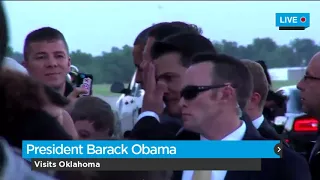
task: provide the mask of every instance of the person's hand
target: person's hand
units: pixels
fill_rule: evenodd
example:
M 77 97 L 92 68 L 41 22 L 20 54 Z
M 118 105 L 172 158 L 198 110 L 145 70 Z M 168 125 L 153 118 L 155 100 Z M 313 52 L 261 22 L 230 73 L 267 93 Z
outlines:
M 70 101 L 68 107 L 67 105 L 65 109 L 69 112 L 71 112 L 71 111 L 73 108 L 75 103 L 79 96 L 79 95 L 84 94 L 85 94 L 89 91 L 87 89 L 79 87 L 75 87 L 71 93 L 67 96 L 67 99 Z
M 164 94 L 167 90 L 167 86 L 165 82 L 161 81 L 156 81 L 155 74 L 155 68 L 152 62 L 146 62 L 146 61 L 141 64 L 141 66 L 143 70 L 143 81 L 145 85 L 145 94 L 143 99 L 142 112 L 149 111 L 151 111 L 157 113 L 158 115 L 162 114 L 162 113 L 164 109 L 163 98 Z

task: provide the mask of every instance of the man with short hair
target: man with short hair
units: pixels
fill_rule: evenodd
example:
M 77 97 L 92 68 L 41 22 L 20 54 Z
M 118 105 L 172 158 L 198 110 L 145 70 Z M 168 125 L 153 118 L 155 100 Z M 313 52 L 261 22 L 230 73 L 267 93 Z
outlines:
M 151 61 L 150 53 L 151 47 L 156 40 L 160 41 L 169 36 L 183 32 L 201 34 L 202 30 L 195 25 L 177 21 L 173 22 L 164 22 L 156 24 L 146 29 L 139 34 L 135 41 L 134 46 L 133 55 L 134 59 L 134 63 L 137 67 L 136 82 L 140 84 L 144 90 L 144 84 L 142 74 L 144 69 L 141 67 L 145 67 L 144 64 Z M 161 123 L 165 123 L 169 129 L 176 133 L 180 129 L 181 125 L 180 119 L 171 117 L 166 111 L 161 116 Z
M 142 73 L 143 69 L 140 67 L 142 63 L 143 60 L 148 61 L 150 61 L 150 51 L 152 46 L 155 41 L 159 41 L 171 35 L 177 34 L 183 32 L 188 32 L 192 33 L 201 34 L 202 33 L 201 29 L 196 26 L 196 25 L 184 23 L 185 22 L 174 21 L 176 22 L 165 22 L 159 23 L 147 28 L 140 33 L 135 40 L 134 45 L 133 51 L 134 63 L 137 69 L 136 82 L 141 84 L 141 85 L 143 89 L 143 84 Z
M 247 88 L 251 93 L 253 88 L 252 76 L 244 64 L 239 60 L 227 55 L 218 55 L 211 53 L 202 53 L 192 57 L 192 64 L 186 71 L 181 95 L 182 117 L 185 128 L 201 134 L 201 140 L 220 140 L 224 141 L 237 140 L 263 140 L 263 138 L 254 127 L 246 125 L 247 123 L 239 119 L 239 110 L 237 93 L 242 89 Z M 280 180 L 284 179 L 289 180 L 310 179 L 308 167 L 304 159 L 290 149 L 285 147 L 283 149 L 283 157 L 279 159 L 262 159 L 261 171 L 257 172 L 243 171 L 211 171 L 211 179 L 226 179 L 230 180 L 247 179 L 265 179 Z M 204 173 L 196 171 L 188 170 L 183 172 L 182 180 L 191 180 L 195 174 Z M 176 176 L 176 180 L 182 179 Z
M 70 70 L 71 61 L 69 56 L 67 43 L 62 33 L 56 29 L 49 27 L 42 27 L 44 28 L 37 29 L 33 31 L 28 34 L 25 40 L 23 53 L 24 57 L 23 64 L 28 71 L 29 75 L 34 78 L 47 85 L 57 90 L 61 94 L 65 96 L 71 95 L 70 98 L 75 99 L 79 94 L 86 93 L 87 90 L 83 88 L 77 88 L 73 89 L 72 85 L 66 82 L 66 77 Z
M 144 61 L 148 61 L 152 60 L 151 55 L 151 51 L 152 46 L 155 41 L 160 41 L 169 36 L 172 35 L 180 33 L 190 33 L 201 34 L 202 30 L 195 25 L 177 21 L 174 22 L 168 22 L 160 23 L 155 25 L 150 29 L 145 47 L 144 46 L 143 59 Z
M 319 92 L 320 84 L 320 70 L 319 72 L 320 64 L 320 52 L 317 52 L 311 59 L 307 67 L 306 72 L 304 76 L 299 82 L 296 87 L 301 91 L 301 99 L 302 107 L 305 113 L 316 118 L 318 120 L 320 120 L 320 113 L 319 109 L 320 105 L 320 90 Z M 316 180 L 320 179 L 320 174 L 319 170 L 320 160 L 319 153 L 318 153 L 320 149 L 320 137 L 318 137 L 314 146 L 310 154 L 309 162 L 310 164 L 310 168 L 312 175 L 312 180 Z
M 150 55 L 153 61 L 145 64 L 143 75 L 145 79 L 143 80 L 146 82 L 144 100 L 143 99 L 142 113 L 139 115 L 137 124 L 133 127 L 132 135 L 134 138 L 143 139 L 168 139 L 166 133 L 176 135 L 177 131 L 169 131 L 165 124 L 159 124 L 160 118 L 158 117 L 164 113 L 163 99 L 166 105 L 166 113 L 173 117 L 177 117 L 181 122 L 181 112 L 179 103 L 182 80 L 185 72 L 191 62 L 191 57 L 195 54 L 201 52 L 211 52 L 215 53 L 215 49 L 210 40 L 198 34 L 192 33 L 182 33 L 173 35 L 166 38 L 162 41 L 156 41 L 152 47 Z M 189 131 L 181 130 L 179 134 L 181 135 L 183 139 L 199 139 L 198 135 Z M 153 129 L 158 129 L 157 126 L 159 126 L 159 131 Z M 150 123 L 154 123 L 154 125 L 150 125 Z
M 155 42 L 151 50 L 151 57 L 153 62 L 148 64 L 149 70 L 153 64 L 156 71 L 155 77 L 157 81 L 164 82 L 166 86 L 166 90 L 164 93 L 163 98 L 167 108 L 168 112 L 171 116 L 180 117 L 181 115 L 181 111 L 179 106 L 180 94 L 182 82 L 183 77 L 186 70 L 190 65 L 191 61 L 190 60 L 193 55 L 200 52 L 216 52 L 214 47 L 210 40 L 198 34 L 192 33 L 182 33 L 170 36 L 162 42 Z M 154 109 L 153 104 L 149 104 L 145 98 L 142 110 L 144 111 L 149 108 Z M 146 89 L 146 97 L 148 94 L 148 89 Z M 160 114 L 163 113 L 159 111 L 156 113 Z M 160 108 L 164 106 L 158 107 Z
M 267 121 L 262 114 L 265 103 L 268 95 L 269 89 L 269 84 L 263 69 L 261 65 L 258 63 L 251 60 L 244 59 L 242 61 L 246 67 L 247 67 L 251 74 L 253 78 L 253 92 L 250 98 L 248 103 L 245 108 L 245 111 L 249 117 L 256 129 L 258 129 L 259 133 L 264 137 L 268 139 L 275 139 L 279 140 L 282 139 L 279 135 Z

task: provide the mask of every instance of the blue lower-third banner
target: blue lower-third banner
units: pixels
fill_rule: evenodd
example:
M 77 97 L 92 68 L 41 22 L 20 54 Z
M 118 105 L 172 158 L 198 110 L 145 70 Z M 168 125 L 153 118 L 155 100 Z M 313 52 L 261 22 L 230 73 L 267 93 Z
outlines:
M 138 141 L 112 140 L 100 141 L 102 140 L 93 141 L 72 140 L 68 141 L 23 141 L 22 150 L 22 156 L 26 159 L 39 158 L 43 159 L 44 158 L 259 158 L 280 158 L 282 147 L 280 141 L 269 141 L 265 140 L 261 141 Z

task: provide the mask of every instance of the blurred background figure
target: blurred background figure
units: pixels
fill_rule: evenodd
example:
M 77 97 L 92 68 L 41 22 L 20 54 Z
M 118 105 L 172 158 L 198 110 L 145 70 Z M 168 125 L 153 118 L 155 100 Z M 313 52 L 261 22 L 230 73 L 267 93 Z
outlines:
M 269 89 L 266 101 L 264 106 L 263 113 L 264 116 L 269 122 L 273 122 L 276 117 L 279 116 L 284 116 L 286 111 L 286 104 L 287 98 L 283 95 L 280 93 L 276 93 L 272 88 L 272 80 L 270 75 L 268 71 L 268 68 L 266 64 L 263 60 L 255 61 L 258 63 L 262 66 L 267 79 L 269 85 Z
M 3 68 L 5 68 L 17 71 L 18 72 L 20 72 L 24 74 L 28 74 L 27 70 L 19 63 L 14 59 L 9 57 L 5 57 L 3 61 Z

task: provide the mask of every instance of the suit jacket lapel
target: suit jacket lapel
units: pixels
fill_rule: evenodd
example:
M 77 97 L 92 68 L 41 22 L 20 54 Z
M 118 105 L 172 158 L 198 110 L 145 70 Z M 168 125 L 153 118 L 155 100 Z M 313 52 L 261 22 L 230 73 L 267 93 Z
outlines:
M 227 173 L 225 179 L 226 180 L 254 180 L 253 173 L 255 171 L 227 171 Z M 246 122 L 246 130 L 243 140 L 262 140 L 264 139 L 259 133 L 250 121 L 244 121 L 245 124 Z M 188 137 L 187 141 L 188 140 L 198 140 L 200 139 L 200 135 L 198 133 L 194 133 L 190 131 L 184 129 L 180 131 L 179 132 L 177 136 L 179 140 Z M 174 171 L 171 180 L 181 180 L 183 171 Z
M 266 120 L 264 120 L 261 125 L 258 129 L 258 130 L 262 136 L 268 139 L 280 140 L 281 138 L 280 136 L 273 128 Z
M 245 124 L 246 122 L 246 131 L 244 135 L 243 140 L 263 140 L 266 139 L 262 137 L 258 131 L 254 126 L 252 123 L 253 122 L 244 121 Z
M 225 179 L 226 180 L 253 180 L 255 179 L 254 175 L 255 175 L 254 171 L 227 171 L 227 173 Z M 249 121 L 245 120 L 244 123 L 246 123 L 246 130 L 243 140 L 262 140 L 264 139 L 259 133 L 252 123 L 253 122 Z

